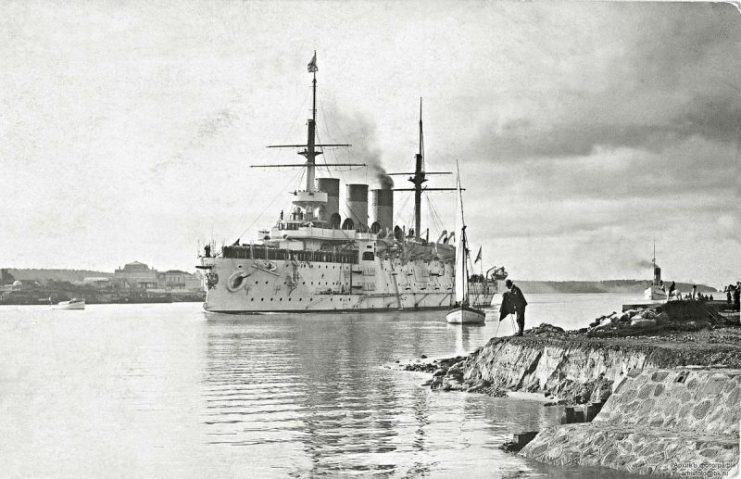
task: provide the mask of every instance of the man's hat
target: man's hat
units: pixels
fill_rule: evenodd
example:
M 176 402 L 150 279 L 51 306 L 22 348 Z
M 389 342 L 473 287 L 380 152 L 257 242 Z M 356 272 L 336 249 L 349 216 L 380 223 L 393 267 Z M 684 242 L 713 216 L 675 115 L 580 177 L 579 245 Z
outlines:
M 507 287 L 513 286 L 511 285 L 513 284 L 512 281 L 509 279 L 507 279 L 505 283 Z

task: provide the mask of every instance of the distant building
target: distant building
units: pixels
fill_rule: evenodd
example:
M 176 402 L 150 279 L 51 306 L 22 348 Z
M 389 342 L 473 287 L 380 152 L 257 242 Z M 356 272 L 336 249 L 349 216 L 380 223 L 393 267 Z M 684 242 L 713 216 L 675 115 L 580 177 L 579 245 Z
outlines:
M 182 290 L 197 291 L 201 289 L 201 280 L 196 275 L 180 270 L 170 270 L 160 273 L 160 287 L 169 290 Z
M 196 292 L 202 290 L 201 278 L 197 275 L 179 270 L 171 270 L 160 272 L 138 261 L 134 261 L 125 265 L 121 268 L 115 270 L 112 280 L 112 284 L 119 289 L 136 289 L 163 293 L 168 292 L 176 293 Z M 102 281 L 106 278 L 86 278 L 85 283 L 89 281 L 100 288 L 107 284 Z
M 113 280 L 113 284 L 118 287 L 124 289 L 138 289 L 145 290 L 158 288 L 158 272 L 152 268 L 138 261 L 134 261 L 125 265 L 121 268 L 114 271 Z

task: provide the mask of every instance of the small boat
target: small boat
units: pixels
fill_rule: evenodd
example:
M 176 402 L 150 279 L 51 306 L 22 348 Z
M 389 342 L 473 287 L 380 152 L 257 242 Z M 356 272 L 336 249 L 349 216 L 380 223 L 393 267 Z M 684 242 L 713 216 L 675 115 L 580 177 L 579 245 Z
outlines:
M 469 287 L 469 279 L 467 266 L 470 253 L 468 249 L 466 230 L 463 214 L 463 207 L 459 167 L 456 161 L 457 173 L 457 182 L 456 235 L 460 240 L 456 250 L 455 275 L 455 298 L 456 302 L 446 315 L 447 322 L 453 324 L 483 324 L 485 321 L 485 313 L 481 310 L 472 307 L 470 300 Z
M 59 302 L 55 307 L 55 309 L 74 310 L 85 310 L 85 299 L 72 298 L 71 300 Z

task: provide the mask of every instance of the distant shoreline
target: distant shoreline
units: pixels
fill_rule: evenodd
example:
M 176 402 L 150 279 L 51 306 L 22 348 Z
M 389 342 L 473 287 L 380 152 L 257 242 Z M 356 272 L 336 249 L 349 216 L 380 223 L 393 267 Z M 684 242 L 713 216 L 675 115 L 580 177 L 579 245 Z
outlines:
M 588 294 L 592 293 L 633 294 L 642 294 L 645 289 L 651 284 L 650 280 L 615 280 L 593 281 L 532 281 L 520 280 L 515 282 L 525 293 L 538 294 Z M 692 287 L 695 283 L 683 282 L 676 282 L 676 289 L 681 292 L 686 293 L 691 291 Z M 708 293 L 716 293 L 718 289 L 702 284 L 697 284 L 697 292 Z M 665 281 L 667 288 L 671 281 Z

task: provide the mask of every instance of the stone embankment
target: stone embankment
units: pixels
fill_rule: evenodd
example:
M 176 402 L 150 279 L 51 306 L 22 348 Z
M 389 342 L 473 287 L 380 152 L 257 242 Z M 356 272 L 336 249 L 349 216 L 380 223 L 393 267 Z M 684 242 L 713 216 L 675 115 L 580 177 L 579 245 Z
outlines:
M 600 412 L 591 423 L 569 424 L 544 429 L 521 451 L 522 455 L 543 462 L 567 466 L 600 466 L 646 474 L 666 474 L 687 477 L 722 477 L 737 464 L 739 456 L 739 422 L 741 418 L 740 396 L 741 392 L 741 370 L 706 368 L 698 369 L 679 368 L 644 370 L 635 377 L 629 377 L 620 384 Z
M 701 476 L 701 469 L 724 473 L 738 462 L 741 380 L 741 329 L 725 321 L 724 317 L 695 304 L 691 304 L 659 307 L 639 317 L 655 321 L 632 321 L 639 314 L 610 315 L 588 329 L 570 332 L 546 324 L 532 329 L 522 337 L 494 338 L 468 357 L 439 363 L 430 384 L 433 389 L 478 392 L 525 391 L 545 394 L 560 404 L 598 404 L 603 407 L 591 423 L 569 424 L 544 429 L 520 453 L 539 461 L 565 465 L 602 466 L 644 473 Z M 595 328 L 604 321 L 612 325 Z

